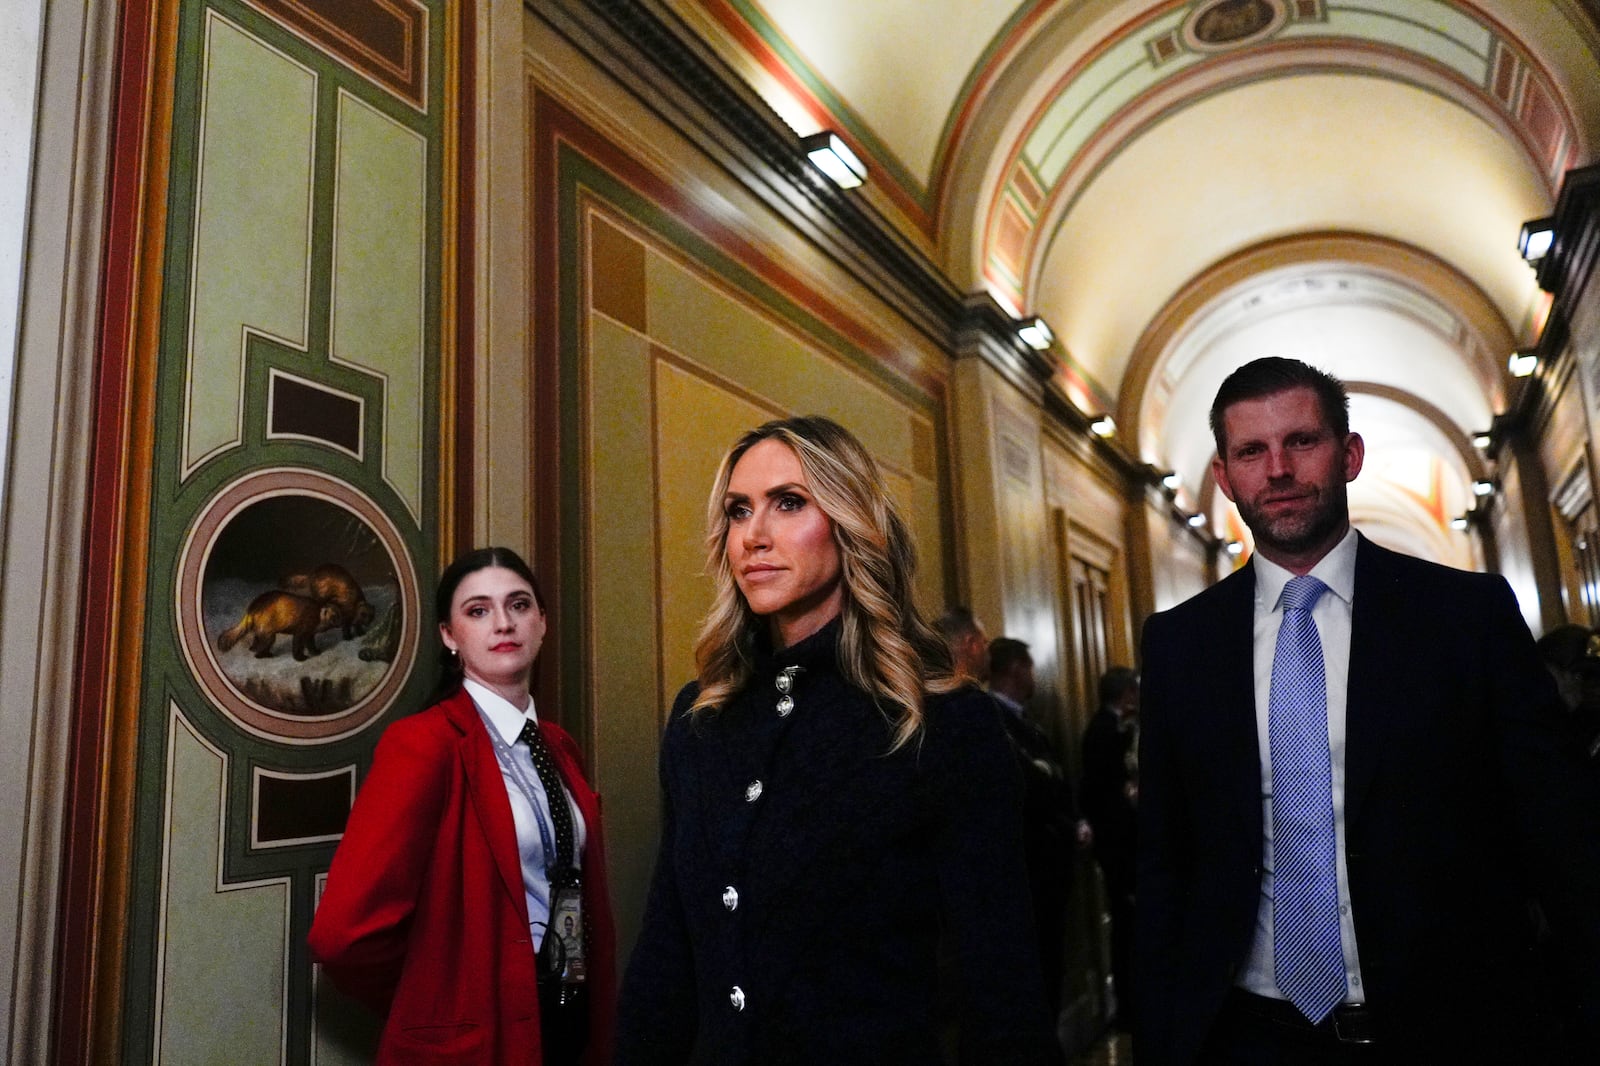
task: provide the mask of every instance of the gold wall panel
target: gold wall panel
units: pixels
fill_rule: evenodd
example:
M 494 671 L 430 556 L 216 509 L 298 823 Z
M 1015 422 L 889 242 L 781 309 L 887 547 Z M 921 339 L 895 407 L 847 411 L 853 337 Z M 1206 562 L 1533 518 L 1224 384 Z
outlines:
M 583 389 L 583 580 L 587 610 L 587 705 L 594 708 L 588 742 L 607 816 L 608 850 L 620 945 L 626 951 L 634 938 L 657 842 L 659 800 L 656 761 L 660 733 L 677 690 L 695 675 L 694 642 L 713 593 L 705 568 L 704 528 L 707 499 L 720 459 L 741 433 L 765 421 L 793 414 L 825 414 L 854 431 L 881 464 L 887 485 L 911 524 L 922 563 L 917 594 L 931 613 L 945 606 L 937 434 L 931 416 L 887 390 L 846 359 L 791 326 L 776 309 L 753 299 L 661 238 L 591 198 L 584 223 L 587 294 L 579 359 Z

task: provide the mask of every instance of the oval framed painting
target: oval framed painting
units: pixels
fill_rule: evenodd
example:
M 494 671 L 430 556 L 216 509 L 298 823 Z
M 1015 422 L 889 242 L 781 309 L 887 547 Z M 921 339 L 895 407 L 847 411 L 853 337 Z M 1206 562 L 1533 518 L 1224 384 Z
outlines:
M 1205 0 L 1194 8 L 1186 20 L 1181 31 L 1185 43 L 1191 50 L 1203 53 L 1225 51 L 1262 41 L 1277 34 L 1288 22 L 1289 12 L 1284 0 Z
M 420 592 L 414 567 L 398 530 L 374 501 L 350 485 L 311 470 L 278 468 L 255 472 L 224 486 L 202 511 L 183 544 L 179 559 L 177 618 L 184 656 L 195 678 L 219 709 L 244 729 L 256 735 L 292 744 L 320 743 L 348 737 L 380 717 L 403 688 L 418 652 Z

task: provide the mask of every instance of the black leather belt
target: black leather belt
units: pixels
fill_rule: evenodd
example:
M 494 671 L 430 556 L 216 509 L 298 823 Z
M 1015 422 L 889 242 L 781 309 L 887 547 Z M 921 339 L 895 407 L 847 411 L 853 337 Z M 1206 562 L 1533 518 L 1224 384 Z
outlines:
M 1313 1025 L 1290 1001 L 1261 996 L 1235 987 L 1230 994 L 1230 1004 L 1238 1010 L 1287 1032 L 1291 1032 L 1310 1042 L 1341 1044 L 1372 1045 L 1376 1040 L 1370 1012 L 1365 1004 L 1340 1004 L 1323 1022 Z

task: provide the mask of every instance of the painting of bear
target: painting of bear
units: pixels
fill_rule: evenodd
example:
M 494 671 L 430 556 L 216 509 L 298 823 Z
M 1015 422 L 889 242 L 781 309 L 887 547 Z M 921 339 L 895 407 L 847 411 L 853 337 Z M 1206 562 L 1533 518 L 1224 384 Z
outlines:
M 374 609 L 367 600 L 359 584 L 347 568 L 337 564 L 330 563 L 319 566 L 305 574 L 298 574 L 285 578 L 282 584 L 285 590 L 310 598 L 325 606 L 332 606 L 337 611 L 343 639 L 348 639 L 363 634 L 375 617 Z
M 218 636 L 217 643 L 220 650 L 227 651 L 247 635 L 256 658 L 269 658 L 277 635 L 282 633 L 291 636 L 291 652 L 297 662 L 319 653 L 316 643 L 316 634 L 322 630 L 338 626 L 341 622 L 339 610 L 331 604 L 320 604 L 313 599 L 287 592 L 274 590 L 262 594 L 253 599 L 239 623 Z

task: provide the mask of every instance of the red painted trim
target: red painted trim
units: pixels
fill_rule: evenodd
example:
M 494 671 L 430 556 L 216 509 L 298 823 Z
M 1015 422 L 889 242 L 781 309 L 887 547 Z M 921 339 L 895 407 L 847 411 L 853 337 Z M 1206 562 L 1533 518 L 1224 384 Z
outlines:
M 997 214 L 1013 169 L 1019 165 L 1026 143 L 1043 118 L 1075 79 L 1097 59 L 1139 28 L 1163 16 L 1173 8 L 1186 4 L 1191 0 L 1168 0 L 1158 6 L 1134 16 L 1101 39 L 1063 73 L 1048 92 L 1042 95 L 1039 102 L 1023 124 L 1008 154 L 999 182 L 990 198 L 984 221 L 981 264 L 986 266 Z M 1026 291 L 1017 292 L 1020 303 L 1026 299 Z M 1026 274 L 1019 288 L 1026 290 Z
M 532 131 L 530 197 L 531 291 L 529 328 L 534 350 L 531 445 L 533 456 L 533 563 L 545 589 L 547 612 L 559 613 L 561 590 L 566 587 L 561 565 L 560 485 L 564 444 L 559 435 L 561 404 L 573 398 L 560 396 L 561 338 L 559 156 L 562 144 L 573 147 L 665 212 L 680 220 L 754 273 L 793 303 L 936 399 L 943 395 L 946 382 L 921 368 L 899 348 L 839 311 L 807 284 L 708 211 L 683 190 L 654 173 L 549 95 L 530 87 L 529 127 Z M 561 707 L 562 626 L 550 627 L 535 684 L 535 696 L 544 706 Z
M 796 305 L 862 350 L 894 369 L 921 390 L 936 398 L 943 393 L 944 381 L 921 368 L 901 348 L 844 313 L 776 259 L 753 244 L 685 192 L 653 172 L 556 101 L 541 93 L 534 110 L 537 179 L 549 200 L 535 202 L 536 224 L 544 223 L 551 231 L 539 238 L 539 253 L 553 255 L 558 191 L 556 187 L 557 145 L 568 143 L 664 211 L 671 214 L 738 261 Z M 554 262 L 546 275 L 542 270 L 535 290 L 552 305 L 537 312 L 547 331 L 558 331 Z M 542 187 L 545 181 L 552 183 L 547 191 Z
M 1194 65 L 1138 95 L 1094 131 L 1061 172 L 1036 213 L 1021 277 L 1026 290 L 1032 283 L 1042 240 L 1045 249 L 1055 230 L 1046 233 L 1042 223 L 1061 220 L 1065 213 L 1058 208 L 1063 198 L 1074 197 L 1093 183 L 1115 154 L 1097 151 L 1108 139 L 1124 145 L 1194 101 L 1184 88 L 1192 82 L 1210 82 L 1205 93 L 1213 96 L 1258 81 L 1329 72 L 1348 72 L 1394 81 L 1435 93 L 1435 89 L 1404 77 L 1405 70 L 1354 65 L 1342 58 L 1354 54 L 1403 61 L 1410 70 L 1428 70 L 1461 92 L 1460 98 L 1445 98 L 1472 113 L 1466 100 L 1474 100 L 1492 116 L 1498 116 L 1553 198 L 1555 192 L 1547 164 L 1531 134 L 1488 89 L 1465 80 L 1451 68 L 1430 61 L 1409 50 L 1384 43 L 1353 39 L 1337 41 L 1288 39 L 1255 45 L 1248 54 L 1230 53 Z M 1123 118 L 1162 96 L 1171 100 L 1130 127 L 1122 127 Z M 1305 56 L 1291 66 L 1263 65 L 1263 57 L 1271 58 Z M 1246 65 L 1247 69 L 1218 76 L 1218 71 Z
M 105 240 L 102 255 L 101 306 L 84 539 L 85 563 L 75 655 L 77 684 L 71 711 L 57 938 L 58 967 L 50 1060 L 59 1064 L 88 1064 L 96 1023 L 95 1007 L 97 947 L 104 870 L 101 865 L 104 743 L 111 692 L 113 632 L 118 601 L 120 537 L 127 487 L 123 466 L 130 383 L 134 302 L 139 271 L 140 225 L 146 143 L 145 113 L 152 89 L 151 39 L 155 0 L 125 0 L 116 43 L 116 81 L 108 162 Z
M 1038 26 L 1056 5 L 1052 0 L 1039 0 L 1034 8 L 1018 22 L 994 50 L 985 66 L 975 79 L 970 90 L 961 101 L 958 113 L 948 128 L 946 136 L 936 150 L 929 194 L 933 207 L 935 228 L 942 229 L 946 205 L 945 199 L 952 172 L 951 162 L 956 148 L 994 84 Z
M 550 132 L 550 110 L 556 106 L 529 81 L 527 126 L 531 131 L 531 154 L 529 239 L 532 243 L 528 335 L 533 341 L 531 452 L 533 456 L 532 564 L 541 577 L 547 615 L 559 617 L 559 594 L 563 586 L 560 562 L 560 401 L 558 385 L 560 376 L 559 225 L 558 138 Z M 535 696 L 541 706 L 560 708 L 561 625 L 549 627 L 534 684 Z
M 1263 54 L 1299 51 L 1347 50 L 1403 58 L 1422 67 L 1428 60 L 1417 52 L 1363 39 L 1328 38 L 1278 39 L 1236 51 L 1219 53 L 1214 61 L 1204 62 L 1160 82 L 1123 106 L 1088 139 L 1053 183 L 1045 205 L 1035 213 L 1039 222 L 1047 218 L 1092 146 L 1106 138 L 1124 115 L 1141 106 L 1153 96 L 1170 92 L 1171 87 L 1215 69 L 1214 63 L 1250 63 Z M 1005 197 L 1012 169 L 1019 164 L 1026 142 L 1058 98 L 1092 61 L 1142 27 L 1190 0 L 1173 0 L 1134 17 L 1100 40 L 1060 76 L 1027 119 L 1009 152 L 1006 166 L 985 211 L 982 263 L 985 277 L 992 282 L 987 265 L 999 209 Z M 1561 112 L 1566 134 L 1576 142 L 1582 138 L 1568 99 L 1539 57 L 1502 23 L 1466 0 L 1458 0 L 1459 6 L 1494 32 L 1498 44 L 1512 48 L 1530 72 L 1535 73 Z M 1512 106 L 1495 96 L 1490 89 L 1467 81 L 1452 69 L 1436 63 L 1437 73 L 1501 115 L 1554 197 L 1555 173 Z M 1020 300 L 1025 306 L 1041 231 L 1036 224 L 1022 277 Z M 1343 67 L 1311 64 L 1298 73 L 1310 73 Z M 1215 88 L 1234 88 L 1247 78 L 1221 80 Z M 1387 77 L 1387 71 L 1358 68 L 1357 72 Z M 1291 72 L 1273 69 L 1268 76 L 1279 77 Z M 1077 183 L 1081 186 L 1092 179 L 1092 175 Z M 1171 114 L 1172 108 L 1165 108 L 1161 115 Z
M 474 368 L 476 308 L 476 108 L 476 3 L 454 5 L 458 11 L 458 79 L 456 107 L 458 118 L 457 170 L 453 177 L 457 199 L 457 245 L 454 269 L 456 277 L 455 400 L 455 424 L 447 430 L 453 433 L 454 516 L 453 521 L 455 544 L 441 546 L 444 557 L 452 558 L 476 543 L 473 519 L 475 481 L 474 458 Z
M 1575 111 L 1559 80 L 1553 76 L 1540 55 L 1533 50 L 1503 22 L 1483 7 L 1468 0 L 1453 0 L 1457 5 L 1480 23 L 1493 29 L 1499 43 L 1511 45 L 1529 69 L 1538 73 L 1550 94 L 1560 106 L 1566 133 L 1576 141 L 1584 140 L 1583 128 L 1577 119 Z
M 309 0 L 251 0 L 265 13 L 315 48 L 333 56 L 419 110 L 426 111 L 428 88 L 429 9 L 417 0 L 339 0 L 316 3 Z M 364 39 L 359 32 L 387 14 L 400 35 L 400 55 L 385 54 L 375 42 L 371 33 Z M 346 17 L 342 24 L 328 14 L 326 8 L 337 8 Z M 359 3 L 366 12 L 350 10 Z
M 834 130 L 861 159 L 870 160 L 875 157 L 848 130 L 832 111 L 793 71 L 769 43 L 724 0 L 703 0 L 703 6 L 745 52 L 805 110 L 820 128 Z M 934 237 L 933 215 L 896 180 L 888 177 L 875 183 L 918 230 L 930 239 Z M 876 172 L 883 176 L 887 169 L 880 164 Z

